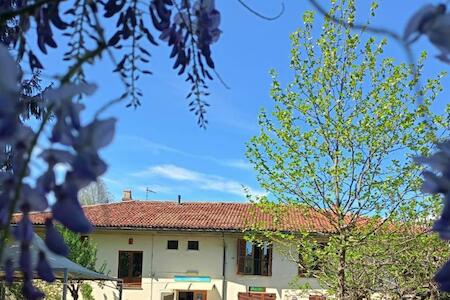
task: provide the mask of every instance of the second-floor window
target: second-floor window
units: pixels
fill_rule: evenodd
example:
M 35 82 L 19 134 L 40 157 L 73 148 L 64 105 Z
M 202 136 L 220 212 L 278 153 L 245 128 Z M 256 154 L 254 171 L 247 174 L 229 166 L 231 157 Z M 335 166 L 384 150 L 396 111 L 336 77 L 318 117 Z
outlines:
M 199 250 L 199 241 L 188 241 L 187 249 L 190 250 Z
M 168 240 L 167 243 L 167 249 L 172 250 L 177 250 L 178 248 L 178 240 Z
M 238 274 L 247 275 L 254 275 L 271 276 L 272 270 L 272 249 L 271 245 L 259 246 L 243 239 L 239 239 L 238 242 L 237 256 L 238 258 Z
M 118 277 L 123 279 L 123 283 L 124 287 L 141 287 L 142 277 L 142 267 L 143 251 L 119 251 L 119 256 Z

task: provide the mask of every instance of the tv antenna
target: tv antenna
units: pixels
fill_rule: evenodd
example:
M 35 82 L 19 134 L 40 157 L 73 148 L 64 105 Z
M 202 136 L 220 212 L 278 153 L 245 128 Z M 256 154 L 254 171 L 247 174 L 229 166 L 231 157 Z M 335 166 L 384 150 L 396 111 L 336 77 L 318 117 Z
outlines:
M 156 193 L 156 192 L 147 187 L 146 190 L 146 200 L 148 200 L 149 193 Z

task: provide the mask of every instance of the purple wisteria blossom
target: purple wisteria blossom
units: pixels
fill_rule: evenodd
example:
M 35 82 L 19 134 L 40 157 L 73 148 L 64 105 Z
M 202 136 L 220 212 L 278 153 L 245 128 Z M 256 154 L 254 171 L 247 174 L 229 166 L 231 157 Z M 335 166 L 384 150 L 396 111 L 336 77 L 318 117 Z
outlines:
M 56 279 L 49 264 L 47 260 L 46 256 L 44 252 L 40 251 L 39 253 L 38 262 L 36 269 L 38 276 L 42 279 L 48 282 L 52 282 Z
M 75 84 L 71 83 L 48 89 L 42 95 L 42 105 L 46 112 L 42 120 L 42 124 L 35 129 L 24 125 L 21 118 L 24 108 L 19 99 L 19 83 L 21 78 L 18 66 L 5 47 L 0 47 L 0 145 L 11 150 L 11 156 L 6 155 L 1 158 L 10 161 L 11 169 L 0 169 L 0 224 L 3 234 L 1 244 L 5 244 L 7 236 L 11 236 L 20 243 L 19 267 L 23 275 L 23 295 L 28 299 L 39 299 L 44 295 L 32 285 L 33 274 L 37 273 L 40 278 L 47 281 L 54 281 L 54 276 L 44 253 L 39 254 L 37 266 L 33 269 L 30 249 L 34 231 L 30 216 L 32 211 L 45 211 L 50 209 L 53 217 L 46 220 L 45 242 L 49 249 L 57 254 L 68 255 L 68 249 L 52 222 L 56 221 L 74 232 L 89 232 L 92 228 L 83 211 L 78 199 L 78 191 L 94 181 L 106 171 L 107 165 L 101 158 L 98 151 L 109 144 L 114 136 L 116 119 L 112 118 L 102 120 L 97 118 L 83 126 L 80 114 L 85 106 L 72 99 L 81 94 L 92 95 L 97 86 L 86 83 Z M 51 145 L 39 153 L 39 158 L 46 163 L 47 167 L 42 173 L 35 177 L 31 177 L 30 166 L 33 150 L 44 137 L 41 132 L 45 129 L 52 133 L 44 144 Z M 57 164 L 66 164 L 68 168 L 63 183 L 56 183 L 54 169 Z M 8 257 L 3 259 L 8 282 L 12 277 L 12 259 Z M 21 212 L 20 220 L 10 230 L 10 221 L 14 212 Z M 54 45 L 49 35 L 42 43 L 42 47 Z M 56 200 L 50 207 L 47 198 L 50 193 L 55 194 Z M 53 122 L 48 122 L 51 114 Z M 52 24 L 61 20 L 55 19 Z
M 46 231 L 45 232 L 45 242 L 48 248 L 53 252 L 60 255 L 67 256 L 69 253 L 69 249 L 65 244 L 63 239 L 61 235 L 56 229 L 54 226 L 52 219 L 48 218 L 45 222 Z
M 433 226 L 433 230 L 438 233 L 441 239 L 450 240 L 450 141 L 446 141 L 438 145 L 438 151 L 430 156 L 417 158 L 417 161 L 422 164 L 429 166 L 430 170 L 425 170 L 423 173 L 424 181 L 422 186 L 422 190 L 427 193 L 434 194 L 441 194 L 443 197 L 443 209 L 440 218 L 436 220 Z M 450 292 L 450 262 L 447 262 L 436 275 L 435 279 L 442 291 Z
M 450 64 L 450 14 L 446 12 L 446 5 L 443 4 L 435 5 L 428 4 L 423 7 L 411 17 L 405 29 L 404 36 L 404 40 L 408 43 L 414 43 L 422 34 L 427 36 L 431 43 L 441 51 L 436 57 L 442 61 Z

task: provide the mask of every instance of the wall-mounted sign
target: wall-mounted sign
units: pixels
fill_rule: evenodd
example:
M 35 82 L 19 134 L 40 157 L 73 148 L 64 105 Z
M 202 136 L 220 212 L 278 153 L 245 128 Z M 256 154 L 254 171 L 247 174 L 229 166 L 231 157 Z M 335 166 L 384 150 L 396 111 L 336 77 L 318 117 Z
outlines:
M 266 288 L 264 287 L 249 287 L 249 292 L 266 292 Z
M 175 277 L 174 275 L 174 281 L 177 282 L 211 282 L 211 278 L 208 276 L 180 276 L 176 275 Z

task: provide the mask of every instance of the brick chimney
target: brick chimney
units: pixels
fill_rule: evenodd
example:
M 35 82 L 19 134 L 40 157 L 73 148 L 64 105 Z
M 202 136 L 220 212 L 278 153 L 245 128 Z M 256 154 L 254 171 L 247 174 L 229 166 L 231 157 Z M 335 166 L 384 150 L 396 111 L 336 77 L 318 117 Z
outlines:
M 123 193 L 122 201 L 132 201 L 132 194 L 131 190 L 124 190 Z

